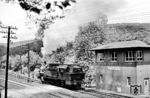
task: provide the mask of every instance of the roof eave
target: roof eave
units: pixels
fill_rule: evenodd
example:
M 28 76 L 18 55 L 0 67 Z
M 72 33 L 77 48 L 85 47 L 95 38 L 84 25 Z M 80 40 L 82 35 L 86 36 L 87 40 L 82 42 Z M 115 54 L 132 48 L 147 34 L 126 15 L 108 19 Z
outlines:
M 88 51 L 100 51 L 109 50 L 122 49 L 129 49 L 134 48 L 132 49 L 137 48 L 144 48 L 142 49 L 147 48 L 148 49 L 149 48 L 150 50 L 150 47 L 124 47 L 122 48 L 113 48 L 101 49 L 91 49 Z

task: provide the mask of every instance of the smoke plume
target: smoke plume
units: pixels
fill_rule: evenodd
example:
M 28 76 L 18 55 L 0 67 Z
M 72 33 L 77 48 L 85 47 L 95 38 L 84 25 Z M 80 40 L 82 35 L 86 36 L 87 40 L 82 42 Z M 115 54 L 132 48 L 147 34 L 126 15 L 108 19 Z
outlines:
M 61 45 L 65 43 L 67 41 L 72 41 L 76 35 L 78 31 L 78 27 L 83 24 L 85 24 L 91 21 L 99 20 L 102 18 L 108 19 L 107 18 L 106 16 L 112 15 L 116 13 L 120 8 L 125 6 L 126 2 L 125 0 L 77 0 L 77 2 L 73 8 L 67 13 L 66 14 L 66 18 L 63 19 L 56 22 L 54 23 L 56 24 L 51 25 L 50 29 L 46 30 L 45 34 L 46 34 L 45 38 L 44 39 L 44 47 L 43 51 L 47 52 L 48 54 L 52 50 L 56 49 L 56 47 Z M 54 47 L 51 47 L 52 46 Z

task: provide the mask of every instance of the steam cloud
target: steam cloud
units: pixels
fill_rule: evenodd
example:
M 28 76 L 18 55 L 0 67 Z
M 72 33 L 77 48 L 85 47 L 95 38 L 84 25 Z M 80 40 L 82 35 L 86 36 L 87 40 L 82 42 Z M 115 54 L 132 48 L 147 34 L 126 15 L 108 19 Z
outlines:
M 74 12 L 72 13 L 73 15 L 71 16 L 74 16 L 79 23 L 91 21 L 96 19 L 104 15 L 104 14 L 108 15 L 115 14 L 118 10 L 119 9 L 124 5 L 126 4 L 126 1 L 124 0 L 81 0 L 77 3 L 76 7 L 72 8 L 74 9 Z
M 62 20 L 56 22 L 55 24 L 51 25 L 50 29 L 46 30 L 45 34 L 46 34 L 45 38 L 44 39 L 44 46 L 43 51 L 49 53 L 53 50 L 57 48 L 57 46 L 64 44 L 67 41 L 72 41 L 77 33 L 78 32 L 78 28 L 79 26 L 88 22 L 97 20 L 101 18 L 108 18 L 104 15 L 112 15 L 116 13 L 121 7 L 125 6 L 126 2 L 125 0 L 77 0 L 77 2 L 75 6 L 67 13 L 66 18 L 65 18 Z

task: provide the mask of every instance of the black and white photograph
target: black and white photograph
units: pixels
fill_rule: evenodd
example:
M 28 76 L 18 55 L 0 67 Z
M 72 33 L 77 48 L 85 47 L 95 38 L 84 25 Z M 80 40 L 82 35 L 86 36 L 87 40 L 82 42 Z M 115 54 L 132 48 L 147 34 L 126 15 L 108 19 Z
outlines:
M 150 0 L 0 0 L 0 98 L 150 98 Z

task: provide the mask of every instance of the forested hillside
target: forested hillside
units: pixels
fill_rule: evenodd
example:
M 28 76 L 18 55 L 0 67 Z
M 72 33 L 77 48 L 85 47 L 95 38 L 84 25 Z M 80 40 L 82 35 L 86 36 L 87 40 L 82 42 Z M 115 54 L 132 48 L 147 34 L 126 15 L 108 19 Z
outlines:
M 107 31 L 108 35 L 107 38 L 108 36 L 107 40 L 110 42 L 112 41 L 116 41 L 131 40 L 140 40 L 145 42 L 149 44 L 150 42 L 150 24 L 146 23 L 123 23 L 125 24 L 121 23 L 123 24 L 112 24 L 108 25 Z

